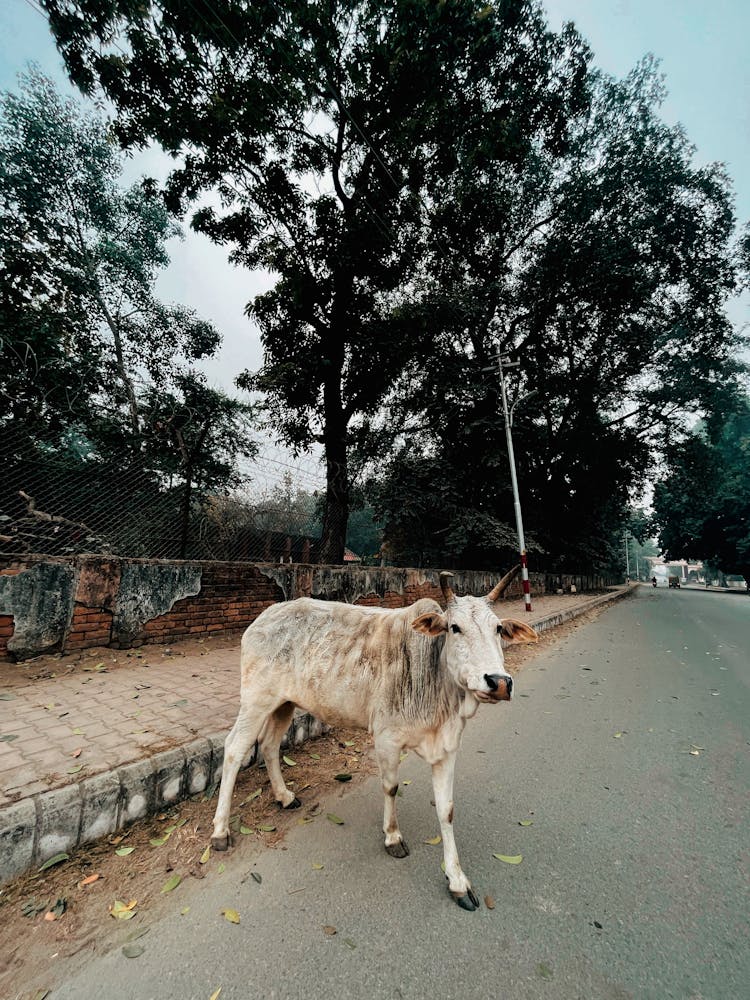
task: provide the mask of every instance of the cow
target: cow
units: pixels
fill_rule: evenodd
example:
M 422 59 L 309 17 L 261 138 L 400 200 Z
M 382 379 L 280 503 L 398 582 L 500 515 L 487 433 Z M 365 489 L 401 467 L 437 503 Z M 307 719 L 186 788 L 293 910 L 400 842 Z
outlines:
M 245 630 L 241 646 L 241 703 L 237 719 L 226 740 L 219 798 L 210 841 L 215 850 L 226 850 L 230 843 L 229 820 L 231 797 L 239 768 L 256 741 L 260 744 L 275 799 L 283 809 L 297 808 L 302 804 L 284 782 L 279 761 L 279 747 L 297 706 L 329 724 L 361 727 L 371 732 L 385 799 L 383 831 L 386 852 L 398 859 L 410 853 L 397 823 L 396 806 L 400 754 L 411 749 L 431 765 L 435 804 L 440 826 L 449 892 L 462 909 L 474 911 L 480 903 L 459 863 L 453 831 L 453 785 L 455 758 L 466 721 L 475 715 L 480 705 L 512 700 L 513 682 L 504 665 L 502 642 L 536 642 L 538 633 L 522 622 L 495 614 L 495 604 L 518 571 L 515 567 L 483 598 L 454 595 L 450 573 L 439 574 L 446 611 L 433 599 L 420 599 L 408 607 L 393 610 L 302 598 L 270 606 Z

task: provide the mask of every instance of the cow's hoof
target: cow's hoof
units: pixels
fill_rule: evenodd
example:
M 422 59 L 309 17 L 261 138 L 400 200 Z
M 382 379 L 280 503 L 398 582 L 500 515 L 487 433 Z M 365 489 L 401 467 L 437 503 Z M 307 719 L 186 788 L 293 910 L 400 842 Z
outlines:
M 222 852 L 227 850 L 231 843 L 231 838 L 229 834 L 219 837 L 211 837 L 211 845 L 214 850 Z
M 295 796 L 293 800 L 289 804 L 285 806 L 280 802 L 278 804 L 280 808 L 289 809 L 296 809 L 302 807 L 302 802 Z
M 385 844 L 385 849 L 392 857 L 400 859 L 408 856 L 410 852 L 408 846 L 404 840 L 401 840 L 393 844 Z
M 479 900 L 470 887 L 465 895 L 461 895 L 452 892 L 451 894 L 459 907 L 471 912 L 479 908 Z

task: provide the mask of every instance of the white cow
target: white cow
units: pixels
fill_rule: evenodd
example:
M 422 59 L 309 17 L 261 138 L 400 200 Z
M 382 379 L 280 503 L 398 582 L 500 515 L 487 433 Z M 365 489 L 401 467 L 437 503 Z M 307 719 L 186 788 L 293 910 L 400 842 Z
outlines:
M 446 605 L 445 613 L 432 599 L 423 599 L 403 609 L 391 610 L 303 598 L 270 606 L 245 630 L 241 648 L 241 704 L 237 720 L 226 740 L 221 786 L 211 842 L 216 850 L 225 850 L 230 842 L 228 825 L 232 792 L 240 765 L 257 739 L 260 745 L 276 800 L 286 809 L 302 804 L 285 784 L 279 762 L 279 746 L 297 705 L 329 724 L 363 727 L 372 733 L 385 796 L 384 823 L 385 849 L 397 859 L 409 853 L 398 826 L 396 807 L 400 753 L 412 749 L 432 766 L 435 803 L 444 847 L 445 870 L 452 896 L 463 909 L 474 910 L 480 904 L 459 864 L 453 832 L 453 783 L 455 759 L 466 721 L 475 714 L 480 704 L 511 700 L 513 681 L 505 669 L 501 641 L 526 642 L 538 639 L 536 632 L 522 622 L 496 615 L 493 606 L 518 571 L 516 567 L 484 598 L 456 597 L 450 586 L 451 573 L 439 574 Z

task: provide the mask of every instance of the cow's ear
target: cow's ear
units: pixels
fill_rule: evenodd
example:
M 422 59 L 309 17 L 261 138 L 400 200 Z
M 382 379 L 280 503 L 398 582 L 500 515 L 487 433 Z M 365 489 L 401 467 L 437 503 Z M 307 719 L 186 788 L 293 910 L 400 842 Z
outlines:
M 538 633 L 531 627 L 525 623 L 514 619 L 507 618 L 502 620 L 502 638 L 509 643 L 526 643 L 538 641 Z
M 436 636 L 443 632 L 447 631 L 448 625 L 446 616 L 438 612 L 428 612 L 417 617 L 411 624 L 413 629 L 427 635 Z

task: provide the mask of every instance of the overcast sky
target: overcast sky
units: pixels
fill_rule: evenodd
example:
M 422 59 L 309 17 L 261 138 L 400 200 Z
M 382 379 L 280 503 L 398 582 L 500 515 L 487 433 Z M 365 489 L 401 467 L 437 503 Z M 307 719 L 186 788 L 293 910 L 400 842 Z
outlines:
M 646 52 L 660 57 L 670 96 L 662 112 L 668 121 L 681 123 L 697 149 L 698 162 L 724 161 L 735 184 L 739 222 L 750 221 L 750 0 L 595 0 L 545 0 L 552 28 L 558 29 L 564 20 L 573 20 L 592 46 L 596 65 L 613 74 L 623 77 Z M 162 298 L 191 306 L 203 317 L 212 321 L 225 337 L 220 357 L 204 366 L 210 380 L 228 391 L 233 391 L 233 380 L 242 369 L 259 367 L 263 358 L 257 333 L 244 315 L 245 303 L 268 284 L 268 278 L 230 267 L 224 250 L 211 244 L 205 237 L 190 233 L 185 241 L 171 246 L 172 264 L 158 285 Z M 15 89 L 17 74 L 32 60 L 70 92 L 62 65 L 43 16 L 34 7 L 34 0 L 0 0 L 0 89 Z M 130 181 L 142 174 L 163 178 L 167 167 L 166 159 L 155 150 L 132 159 L 127 171 Z M 737 324 L 750 321 L 750 300 L 747 296 L 730 304 L 730 317 Z

